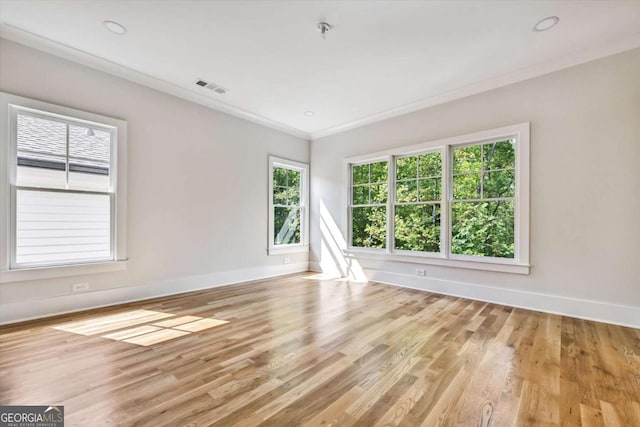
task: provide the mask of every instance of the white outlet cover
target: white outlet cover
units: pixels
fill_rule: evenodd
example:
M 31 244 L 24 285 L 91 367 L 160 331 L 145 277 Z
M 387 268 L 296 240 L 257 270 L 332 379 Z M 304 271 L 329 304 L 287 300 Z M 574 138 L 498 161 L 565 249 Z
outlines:
M 89 290 L 89 283 L 78 283 L 72 285 L 72 291 L 74 292 L 85 291 Z

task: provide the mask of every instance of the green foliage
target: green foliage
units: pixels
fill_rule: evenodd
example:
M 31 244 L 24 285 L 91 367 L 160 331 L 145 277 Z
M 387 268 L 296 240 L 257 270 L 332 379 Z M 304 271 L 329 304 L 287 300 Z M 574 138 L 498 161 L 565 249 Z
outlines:
M 508 258 L 514 258 L 514 203 L 509 200 L 490 200 L 515 197 L 515 145 L 512 139 L 497 142 L 460 147 L 452 149 L 453 177 L 452 230 L 451 249 L 453 254 L 460 254 Z M 442 198 L 442 156 L 440 152 L 416 155 L 396 159 L 394 237 L 396 249 L 416 251 L 440 252 L 440 202 Z M 384 204 L 387 200 L 386 182 L 388 170 L 387 162 L 378 162 L 353 167 L 352 205 Z M 384 248 L 386 239 L 386 207 L 363 207 L 352 207 L 352 245 L 357 247 Z
M 300 214 L 301 180 L 302 176 L 300 171 L 278 167 L 274 167 L 273 172 L 273 192 L 274 214 L 274 241 L 275 245 L 291 244 L 300 243 L 301 229 Z
M 514 258 L 514 207 L 512 201 L 491 202 L 464 202 L 452 204 L 452 237 L 451 246 L 453 254 L 476 255 L 492 257 Z
M 442 160 L 440 151 L 416 156 L 398 158 L 396 162 L 396 203 L 406 203 L 432 201 L 439 201 L 441 193 Z
M 300 210 L 299 208 L 280 207 L 274 207 L 274 241 L 275 245 L 295 244 L 301 242 L 301 233 Z
M 386 203 L 387 199 L 388 162 L 384 161 L 361 165 L 352 166 L 352 205 L 382 204 Z
M 386 207 L 352 207 L 352 219 L 353 223 L 352 230 L 352 246 L 358 247 L 375 248 L 384 248 L 386 245 Z
M 402 250 L 433 252 L 440 252 L 440 204 L 431 205 L 427 204 L 422 205 L 418 204 L 412 204 L 410 205 L 397 205 L 395 209 L 395 248 Z
M 386 204 L 388 195 L 387 183 L 388 179 L 388 161 L 352 166 L 352 206 L 365 205 Z M 374 248 L 384 248 L 386 244 L 386 207 L 366 206 L 352 207 L 352 246 Z

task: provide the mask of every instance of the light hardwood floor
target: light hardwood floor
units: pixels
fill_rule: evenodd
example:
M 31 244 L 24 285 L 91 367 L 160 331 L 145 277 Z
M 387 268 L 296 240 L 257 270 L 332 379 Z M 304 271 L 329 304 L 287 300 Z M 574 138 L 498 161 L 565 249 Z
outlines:
M 304 425 L 367 426 L 529 426 L 640 426 L 640 331 L 633 329 L 370 283 L 366 284 L 316 279 L 311 273 L 209 290 L 0 328 L 0 404 L 63 404 L 67 426 L 122 425 L 160 426 L 255 425 L 291 426 Z

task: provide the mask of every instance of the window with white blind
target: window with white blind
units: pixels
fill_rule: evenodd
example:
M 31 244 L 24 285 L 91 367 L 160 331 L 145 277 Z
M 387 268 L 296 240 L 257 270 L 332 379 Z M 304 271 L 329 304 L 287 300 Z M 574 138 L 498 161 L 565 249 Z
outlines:
M 118 172 L 125 157 L 122 151 L 126 137 L 126 122 L 14 96 L 3 94 L 3 118 L 6 122 L 3 149 L 7 161 L 3 166 L 2 200 L 8 200 L 8 212 L 4 211 L 2 217 L 9 235 L 5 241 L 3 265 L 0 271 L 110 263 L 126 259 L 124 240 L 124 174 Z

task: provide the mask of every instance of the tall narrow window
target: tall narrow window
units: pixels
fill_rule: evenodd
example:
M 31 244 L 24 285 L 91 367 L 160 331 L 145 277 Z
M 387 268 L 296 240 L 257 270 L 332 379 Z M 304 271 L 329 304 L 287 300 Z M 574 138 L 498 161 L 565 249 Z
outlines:
M 515 140 L 510 139 L 501 141 L 452 148 L 453 163 L 452 172 L 453 189 L 451 203 L 451 253 L 455 254 L 502 258 L 514 258 L 515 252 L 515 203 L 516 173 Z
M 269 221 L 270 225 L 269 240 L 270 253 L 276 253 L 280 251 L 294 251 L 303 249 L 308 246 L 308 165 L 283 159 L 270 157 L 270 208 Z
M 440 252 L 440 221 L 442 178 L 442 156 L 440 152 L 434 152 L 413 156 L 396 158 L 395 199 L 395 222 L 394 249 L 423 252 Z
M 353 247 L 374 248 L 384 248 L 386 244 L 386 224 L 388 189 L 388 161 L 381 161 L 351 166 L 351 204 L 350 208 L 351 218 L 351 243 Z

